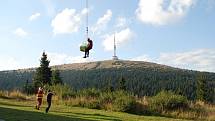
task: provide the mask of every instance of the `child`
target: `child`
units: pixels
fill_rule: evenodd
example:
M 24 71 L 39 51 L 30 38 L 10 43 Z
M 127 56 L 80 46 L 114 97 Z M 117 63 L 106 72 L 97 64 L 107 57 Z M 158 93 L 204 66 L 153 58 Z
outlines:
M 43 94 L 43 90 L 40 86 L 37 93 L 37 102 L 36 109 L 39 110 L 42 103 Z

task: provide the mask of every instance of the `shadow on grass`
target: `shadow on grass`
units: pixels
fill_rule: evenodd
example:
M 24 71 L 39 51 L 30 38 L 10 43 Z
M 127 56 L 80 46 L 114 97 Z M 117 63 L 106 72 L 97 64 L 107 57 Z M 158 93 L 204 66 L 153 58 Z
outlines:
M 10 106 L 21 107 L 33 107 L 28 105 L 23 105 L 11 104 L 3 102 L 0 102 L 0 105 Z
M 51 114 L 47 114 L 39 112 L 27 111 L 20 110 L 7 108 L 0 107 L 0 118 L 6 121 L 94 121 L 92 120 L 84 119 L 80 117 L 76 118 L 78 117 L 72 117 L 60 116 Z
M 96 119 L 100 119 L 114 121 L 123 121 L 121 120 L 117 117 L 104 115 L 96 113 L 95 114 L 91 114 L 77 113 L 72 113 L 74 114 L 87 117 L 92 118 L 92 117 L 96 117 Z
M 58 113 L 62 113 L 69 117 L 69 116 L 78 117 L 83 117 L 87 119 L 103 120 L 116 121 L 123 121 L 118 117 L 112 116 L 104 115 L 97 113 L 92 114 L 86 113 L 80 113 L 68 112 L 54 111 L 52 111 Z

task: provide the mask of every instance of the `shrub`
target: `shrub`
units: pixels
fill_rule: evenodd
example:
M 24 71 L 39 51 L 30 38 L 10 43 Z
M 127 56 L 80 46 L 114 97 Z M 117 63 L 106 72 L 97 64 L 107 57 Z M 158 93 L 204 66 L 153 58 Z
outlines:
M 72 98 L 76 98 L 77 95 L 78 94 L 72 91 L 68 92 L 66 92 L 62 94 L 62 99 L 64 100 L 68 100 Z
M 7 91 L 0 91 L 0 98 L 8 98 L 9 95 Z
M 130 109 L 134 103 L 135 101 L 134 97 L 129 94 L 129 93 L 122 91 L 117 91 L 113 93 L 114 97 L 116 97 L 114 101 L 113 102 L 113 106 L 115 111 L 122 111 L 124 112 L 130 110 Z
M 28 97 L 21 92 L 17 90 L 15 91 L 13 91 L 9 93 L 9 98 L 21 100 L 26 100 L 27 98 Z
M 94 88 L 89 88 L 91 89 L 84 89 L 77 92 L 77 96 L 81 97 L 94 98 L 98 98 L 100 96 L 101 92 L 101 91 Z
M 149 109 L 148 105 L 143 104 L 142 102 L 137 101 L 133 103 L 132 102 L 130 109 L 127 111 L 126 112 L 139 115 L 151 115 L 152 114 Z
M 48 86 L 47 85 L 46 90 L 50 90 L 48 89 L 52 90 L 59 99 L 57 100 L 63 100 L 61 99 L 69 97 L 70 93 L 71 95 L 73 91 L 68 85 L 63 85 L 59 84 L 59 85 Z
M 129 110 L 132 106 L 133 103 L 134 105 L 135 99 L 130 94 L 124 91 L 115 91 L 113 92 L 106 92 L 102 93 L 102 94 L 99 100 L 100 100 L 99 103 L 100 108 L 102 109 L 116 111 L 120 111 L 125 112 Z
M 155 111 L 160 113 L 164 111 L 173 110 L 182 109 L 186 109 L 188 106 L 188 101 L 186 97 L 179 95 L 177 95 L 170 91 L 161 91 L 161 92 L 156 95 L 157 96 L 152 97 L 149 101 L 150 101 L 149 105 L 152 111 Z
M 28 95 L 30 95 L 35 94 L 35 93 L 37 89 L 35 89 L 35 87 L 31 84 L 27 85 L 23 85 L 25 86 L 23 87 L 22 92 Z
M 97 99 L 91 98 L 90 99 L 85 97 L 81 97 L 81 99 L 78 105 L 82 107 L 85 107 L 93 109 L 99 109 L 99 104 Z
M 107 92 L 103 92 L 95 89 L 85 89 L 77 92 L 76 93 L 66 94 L 66 96 L 71 95 L 69 99 L 68 97 L 65 101 L 65 104 L 68 105 L 85 107 L 90 108 L 97 109 L 101 109 L 113 111 L 122 111 L 124 112 L 130 110 L 130 109 L 132 106 L 133 103 L 134 105 L 135 100 L 132 95 L 124 91 Z M 65 97 L 64 95 L 63 97 Z
M 197 104 L 192 104 L 192 103 L 188 106 L 190 107 L 185 110 L 178 110 L 166 112 L 164 115 L 166 115 L 177 118 L 189 119 L 196 120 L 206 120 L 208 117 L 208 113 L 206 109 L 205 110 L 205 106 Z

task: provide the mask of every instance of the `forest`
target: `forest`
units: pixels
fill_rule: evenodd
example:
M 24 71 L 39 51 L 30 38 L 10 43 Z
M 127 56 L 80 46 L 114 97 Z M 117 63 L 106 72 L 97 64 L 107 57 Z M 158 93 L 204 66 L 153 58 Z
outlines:
M 208 98 L 207 100 L 214 103 L 215 97 L 214 98 L 215 80 L 215 73 L 203 72 L 175 68 L 167 66 L 157 64 L 153 63 L 126 61 L 103 61 L 99 62 L 95 62 L 80 64 L 75 68 L 78 64 L 53 66 L 52 69 L 60 69 L 60 75 L 64 83 L 69 86 L 75 90 L 90 88 L 94 88 L 104 90 L 108 88 L 115 90 L 118 88 L 120 81 L 124 80 L 126 90 L 137 96 L 154 96 L 159 92 L 163 90 L 169 90 L 177 94 L 184 95 L 190 100 L 195 100 L 196 98 L 197 81 L 200 77 L 199 76 L 203 77 L 206 82 L 207 92 Z M 24 84 L 30 84 L 34 81 L 32 79 L 36 69 L 23 69 L 25 70 L 1 71 L 0 74 L 0 90 L 9 90 L 22 89 Z M 97 66 L 92 66 L 92 64 L 95 65 Z

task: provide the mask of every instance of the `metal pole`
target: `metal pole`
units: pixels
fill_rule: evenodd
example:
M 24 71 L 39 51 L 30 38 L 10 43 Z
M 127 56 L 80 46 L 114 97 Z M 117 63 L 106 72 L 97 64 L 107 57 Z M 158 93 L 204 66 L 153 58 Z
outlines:
M 88 28 L 89 30 L 88 23 L 88 11 L 89 13 L 88 6 L 88 0 L 86 0 L 86 7 L 87 11 L 86 16 L 86 39 L 88 39 Z
M 115 33 L 114 35 L 114 58 L 116 55 L 116 44 L 115 37 Z

